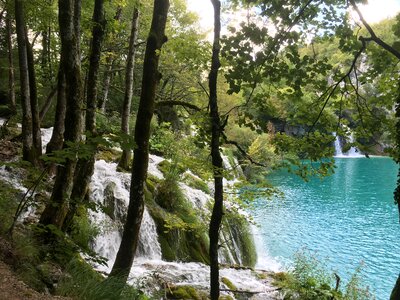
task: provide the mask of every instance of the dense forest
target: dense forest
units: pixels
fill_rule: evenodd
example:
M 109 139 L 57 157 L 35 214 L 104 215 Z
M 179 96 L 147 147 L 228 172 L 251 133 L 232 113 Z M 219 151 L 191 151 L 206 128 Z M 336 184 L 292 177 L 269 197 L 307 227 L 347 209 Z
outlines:
M 0 209 L 0 258 L 12 266 L 33 289 L 74 299 L 251 299 L 257 291 L 240 291 L 220 268 L 235 265 L 239 272 L 255 268 L 257 256 L 251 231 L 252 222 L 247 210 L 255 199 L 274 197 L 280 193 L 268 180 L 268 175 L 279 169 L 285 169 L 306 181 L 314 177 L 327 177 L 335 172 L 334 145 L 336 140 L 344 152 L 354 148 L 365 156 L 390 156 L 397 164 L 400 159 L 400 96 L 399 92 L 400 16 L 369 25 L 358 8 L 365 0 L 211 1 L 213 9 L 213 29 L 210 33 L 199 27 L 199 16 L 188 10 L 186 0 L 125 1 L 37 0 L 0 0 L 0 154 L 1 158 Z M 308 278 L 298 273 L 263 273 L 257 275 L 273 287 L 267 297 L 254 299 L 373 299 L 355 283 L 345 290 L 337 273 L 329 283 Z M 135 260 L 153 251 L 160 252 L 159 260 L 203 263 L 207 268 L 208 290 L 175 284 L 174 279 L 160 280 L 155 272 L 151 278 L 158 287 L 157 293 L 131 281 Z M 95 223 L 101 214 L 118 224 L 115 257 L 104 272 L 98 271 L 108 262 L 93 244 L 107 230 Z M 100 197 L 96 185 L 111 167 L 115 169 L 110 177 L 121 178 L 128 203 L 117 202 L 116 187 L 102 185 Z M 391 299 L 400 299 L 400 278 L 394 278 Z M 143 240 L 148 225 L 155 228 L 158 241 Z M 394 193 L 394 204 L 400 209 L 400 178 Z M 190 188 L 195 204 L 184 192 Z

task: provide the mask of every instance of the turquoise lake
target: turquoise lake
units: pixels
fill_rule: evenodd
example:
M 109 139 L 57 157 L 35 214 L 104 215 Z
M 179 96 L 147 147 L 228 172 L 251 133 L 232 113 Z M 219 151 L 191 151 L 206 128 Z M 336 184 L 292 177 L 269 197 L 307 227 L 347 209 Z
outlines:
M 343 281 L 347 280 L 358 266 L 363 263 L 362 274 L 365 282 L 378 300 L 388 299 L 400 271 L 400 230 L 398 209 L 393 200 L 393 192 L 396 182 L 397 166 L 390 158 L 336 158 L 336 169 L 333 175 L 322 180 L 314 177 L 309 183 L 284 171 L 275 172 L 268 179 L 285 193 L 285 197 L 281 199 L 263 200 L 259 199 L 253 212 L 256 221 L 260 227 L 256 238 L 268 255 L 283 265 L 290 263 L 295 253 L 304 249 L 315 252 L 318 257 L 326 261 L 330 269 L 338 273 Z

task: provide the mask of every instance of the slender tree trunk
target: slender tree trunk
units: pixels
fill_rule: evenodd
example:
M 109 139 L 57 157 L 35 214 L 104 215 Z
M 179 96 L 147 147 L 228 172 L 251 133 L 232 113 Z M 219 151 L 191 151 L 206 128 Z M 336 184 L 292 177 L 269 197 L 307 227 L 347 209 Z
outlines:
M 81 71 L 79 34 L 80 32 L 80 14 L 81 0 L 59 0 L 59 23 L 61 42 L 62 59 L 61 63 L 64 71 L 66 82 L 66 99 L 67 101 L 65 119 L 64 148 L 68 148 L 68 142 L 72 143 L 76 143 L 80 141 L 82 132 L 82 97 L 83 91 Z M 44 225 L 52 224 L 58 228 L 62 228 L 69 205 L 68 201 L 71 193 L 73 182 L 73 178 L 76 162 L 76 158 L 67 158 L 65 164 L 57 168 L 57 173 L 50 201 L 46 206 L 40 218 L 40 223 Z
M 60 64 L 57 78 L 57 99 L 56 110 L 53 128 L 52 136 L 49 142 L 46 147 L 46 153 L 49 154 L 57 150 L 61 150 L 63 145 L 64 137 L 65 125 L 66 101 L 66 80 L 62 62 L 63 60 L 63 53 L 61 53 Z
M 122 133 L 129 135 L 129 120 L 131 107 L 131 103 L 133 94 L 134 72 L 135 57 L 136 49 L 135 44 L 138 36 L 139 18 L 139 11 L 135 7 L 132 19 L 130 40 L 129 44 L 129 48 L 127 60 L 125 80 L 125 92 L 122 112 L 121 129 Z M 126 170 L 129 168 L 129 164 L 131 157 L 131 149 L 123 149 L 123 151 L 119 162 L 118 167 Z
M 9 75 L 9 85 L 8 89 L 9 103 L 10 109 L 15 112 L 16 110 L 16 106 L 15 85 L 14 64 L 13 59 L 12 35 L 12 23 L 11 19 L 10 14 L 11 13 L 7 12 L 6 21 L 6 31 L 7 39 L 8 53 Z
M 25 31 L 25 20 L 23 4 L 21 0 L 15 0 L 15 9 L 16 27 L 18 46 L 19 65 L 20 75 L 20 84 L 22 107 L 23 116 L 22 125 L 23 154 L 23 159 L 30 162 L 35 166 L 39 165 L 38 158 L 34 145 L 32 123 L 32 113 L 30 100 L 31 98 L 30 94 L 29 81 L 30 83 L 28 66 L 27 43 Z
M 104 113 L 108 99 L 109 90 L 112 78 L 112 71 L 114 64 L 115 60 L 111 57 L 109 55 L 106 60 L 106 69 L 104 73 L 104 81 L 103 79 L 104 84 L 103 85 L 102 96 L 99 100 L 98 105 L 98 107 L 102 113 Z
M 42 123 L 45 116 L 49 109 L 54 98 L 57 93 L 57 88 L 52 88 L 52 89 L 48 95 L 44 104 L 40 110 L 39 115 L 40 123 Z
M 98 107 L 102 113 L 104 113 L 108 97 L 110 85 L 113 75 L 112 69 L 113 69 L 115 62 L 116 59 L 114 58 L 110 55 L 108 55 L 106 59 L 106 65 L 107 67 L 105 72 L 104 73 L 104 78 L 103 83 L 104 81 L 102 97 L 100 98 L 98 103 Z M 122 7 L 118 6 L 116 13 L 113 20 L 120 21 L 122 14 Z M 111 47 L 113 46 L 112 44 Z
M 220 7 L 221 5 L 219 0 L 211 0 L 214 8 L 214 39 L 212 53 L 211 69 L 209 75 L 209 102 L 211 123 L 212 127 L 211 146 L 211 153 L 213 169 L 215 190 L 214 197 L 214 204 L 209 227 L 210 246 L 209 250 L 210 256 L 210 295 L 212 300 L 218 300 L 220 292 L 219 287 L 219 271 L 218 252 L 219 232 L 223 214 L 223 163 L 220 152 L 220 136 L 222 130 L 218 108 L 217 89 L 217 81 L 220 64 L 219 56 L 220 50 L 220 32 L 221 28 L 220 15 Z
M 132 174 L 128 212 L 121 243 L 116 259 L 109 277 L 120 276 L 121 282 L 125 282 L 129 274 L 133 261 L 138 242 L 140 227 L 144 210 L 144 187 L 147 175 L 147 171 L 149 154 L 150 123 L 154 112 L 156 88 L 160 79 L 161 75 L 158 70 L 159 58 L 159 52 L 163 44 L 167 40 L 165 36 L 165 29 L 169 4 L 169 0 L 154 0 L 153 17 L 150 32 L 147 41 L 144 63 L 142 88 L 135 129 L 134 137 L 136 145 L 134 152 L 134 158 L 132 168 Z
M 37 90 L 36 75 L 34 67 L 34 61 L 32 45 L 28 41 L 27 28 L 25 28 L 25 38 L 27 42 L 27 52 L 28 64 L 29 80 L 30 96 L 30 100 L 32 116 L 32 123 L 33 141 L 33 145 L 36 153 L 39 157 L 42 153 L 42 146 L 40 126 L 39 110 L 38 105 Z
M 90 136 L 96 136 L 96 109 L 98 90 L 97 90 L 99 67 L 100 67 L 101 47 L 104 35 L 104 28 L 105 24 L 104 13 L 104 0 L 96 0 L 93 16 L 93 21 L 94 25 L 92 35 L 91 51 L 87 85 L 86 126 L 86 132 L 90 133 L 88 140 L 89 143 L 94 143 L 90 141 Z M 63 227 L 64 231 L 68 230 L 71 224 L 76 211 L 77 206 L 82 203 L 88 190 L 90 181 L 94 171 L 96 143 L 93 146 L 93 153 L 91 153 L 90 157 L 85 159 L 79 159 L 76 170 L 75 170 L 73 187 L 71 195 L 71 204 Z

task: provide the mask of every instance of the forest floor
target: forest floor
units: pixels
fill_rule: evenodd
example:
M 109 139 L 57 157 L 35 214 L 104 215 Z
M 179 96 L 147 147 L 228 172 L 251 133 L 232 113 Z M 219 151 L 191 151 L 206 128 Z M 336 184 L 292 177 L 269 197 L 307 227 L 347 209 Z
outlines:
M 57 296 L 53 296 L 49 294 L 40 293 L 36 291 L 30 287 L 19 278 L 18 274 L 14 271 L 12 267 L 13 255 L 13 250 L 9 242 L 0 236 L 0 299 L 9 300 L 52 300 L 56 299 L 63 300 L 67 300 L 71 298 Z
M 37 292 L 31 288 L 21 280 L 18 277 L 7 264 L 0 260 L 0 299 L 9 300 L 23 300 L 27 299 L 36 300 L 44 300 L 63 299 L 65 300 L 70 298 L 49 295 Z

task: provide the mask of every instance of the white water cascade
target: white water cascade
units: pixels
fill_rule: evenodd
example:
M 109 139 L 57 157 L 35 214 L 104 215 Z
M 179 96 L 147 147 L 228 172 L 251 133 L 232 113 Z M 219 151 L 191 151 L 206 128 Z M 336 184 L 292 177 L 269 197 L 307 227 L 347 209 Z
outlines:
M 334 132 L 333 131 L 333 136 L 335 136 L 334 146 L 335 148 L 335 157 L 340 158 L 361 158 L 365 156 L 355 147 L 353 145 L 347 152 L 343 153 L 341 144 L 339 136 Z M 349 136 L 349 143 L 353 143 L 354 141 L 354 137 L 352 133 Z
M 98 227 L 100 233 L 92 243 L 92 248 L 97 254 L 106 258 L 108 266 L 94 265 L 98 270 L 108 274 L 114 262 L 121 240 L 123 222 L 126 217 L 126 209 L 128 205 L 129 197 L 130 174 L 116 171 L 116 164 L 98 160 L 96 164 L 90 187 L 90 199 L 99 206 L 98 210 L 88 212 L 94 225 Z M 145 209 L 140 232 L 140 239 L 134 263 L 131 270 L 129 282 L 135 285 L 140 285 L 145 293 L 151 294 L 157 292 L 161 285 L 169 284 L 176 285 L 189 285 L 201 290 L 207 291 L 209 287 L 209 266 L 199 263 L 166 262 L 162 260 L 161 248 L 158 239 L 156 224 L 146 209 Z M 247 299 L 281 299 L 275 287 L 271 283 L 271 278 L 261 279 L 256 272 L 248 269 L 221 268 L 220 273 L 221 278 L 226 277 L 235 285 L 238 290 L 245 291 L 258 292 Z M 180 182 L 181 189 L 193 206 L 204 210 L 211 198 L 208 194 Z M 164 158 L 150 155 L 148 173 L 162 180 L 163 176 L 157 166 Z M 0 178 L 8 181 L 22 190 L 24 189 L 18 179 L 13 177 L 13 172 L 9 172 L 5 167 L 0 167 Z M 234 253 L 220 262 L 229 262 L 241 259 L 238 246 L 234 244 Z M 52 128 L 42 130 L 43 148 L 49 142 L 52 132 Z M 235 178 L 224 183 L 229 184 L 235 183 Z M 221 293 L 235 297 L 229 291 Z M 221 288 L 230 288 L 221 282 Z M 263 264 L 264 269 L 273 269 Z M 223 237 L 223 239 L 230 239 L 230 237 Z M 229 160 L 225 159 L 227 165 Z
M 129 192 L 130 174 L 117 172 L 115 163 L 109 163 L 102 160 L 96 162 L 91 185 L 91 197 L 98 204 L 108 208 L 106 215 L 103 211 L 91 212 L 91 219 L 103 230 L 94 242 L 93 249 L 108 260 L 108 267 L 97 265 L 98 270 L 108 273 L 114 261 L 121 240 L 122 224 L 119 220 L 123 220 L 125 211 L 129 200 Z M 156 293 L 160 282 L 176 285 L 189 285 L 201 290 L 207 290 L 209 286 L 209 266 L 199 263 L 167 262 L 162 260 L 161 248 L 158 241 L 156 226 L 149 213 L 145 210 L 140 233 L 140 243 L 136 257 L 130 273 L 130 283 L 134 285 L 139 284 L 145 287 L 144 292 L 151 294 Z M 250 299 L 280 299 L 271 283 L 271 279 L 259 279 L 253 271 L 244 269 L 240 270 L 232 268 L 222 268 L 220 271 L 221 277 L 227 277 L 241 291 L 260 292 Z M 203 192 L 192 188 L 180 182 L 180 187 L 190 202 L 196 207 L 204 209 L 211 197 Z M 155 176 L 161 177 L 157 165 L 164 159 L 151 155 L 149 165 L 149 173 Z M 223 258 L 220 263 L 235 261 L 232 253 L 226 262 Z M 240 253 L 235 253 L 236 259 L 240 259 Z M 108 200 L 113 198 L 114 206 Z M 233 293 L 223 292 L 233 297 Z M 239 251 L 237 245 L 234 250 Z

